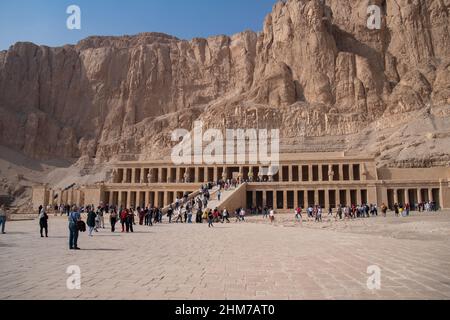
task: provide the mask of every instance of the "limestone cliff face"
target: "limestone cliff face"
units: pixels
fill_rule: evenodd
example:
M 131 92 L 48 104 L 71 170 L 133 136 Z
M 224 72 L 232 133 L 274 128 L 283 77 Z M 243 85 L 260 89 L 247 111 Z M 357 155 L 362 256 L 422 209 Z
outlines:
M 358 146 L 357 138 L 345 138 L 351 135 L 365 136 L 361 132 L 375 124 L 374 131 L 402 123 L 423 112 L 433 124 L 438 137 L 449 139 L 444 127 L 449 118 L 450 77 L 449 0 L 398 0 L 392 1 L 370 0 L 291 0 L 276 3 L 271 14 L 266 17 L 262 33 L 248 31 L 230 37 L 222 36 L 186 41 L 162 34 L 146 33 L 133 36 L 88 38 L 73 46 L 50 48 L 29 43 L 18 43 L 0 54 L 0 144 L 19 151 L 37 159 L 95 157 L 100 162 L 107 161 L 119 154 L 139 158 L 157 158 L 170 148 L 170 132 L 177 128 L 191 129 L 194 120 L 203 119 L 209 127 L 224 128 L 241 127 L 280 128 L 285 143 L 297 146 L 314 138 L 325 146 L 339 146 L 348 150 Z M 369 30 L 366 25 L 368 4 L 378 4 L 383 10 L 382 30 Z M 391 149 L 374 144 L 385 152 Z M 396 162 L 395 155 L 389 160 Z

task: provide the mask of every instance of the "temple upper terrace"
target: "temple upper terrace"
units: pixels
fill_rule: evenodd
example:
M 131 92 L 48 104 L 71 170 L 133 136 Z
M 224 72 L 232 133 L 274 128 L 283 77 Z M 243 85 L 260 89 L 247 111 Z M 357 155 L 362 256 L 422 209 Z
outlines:
M 310 154 L 280 154 L 278 170 L 271 166 L 244 164 L 187 165 L 171 165 L 169 159 L 147 162 L 130 161 L 117 163 L 109 183 L 116 184 L 141 184 L 198 183 L 215 182 L 221 180 L 235 179 L 250 182 L 306 182 L 355 181 L 378 180 L 378 176 L 374 159 L 369 157 L 349 157 L 340 151 L 336 153 Z

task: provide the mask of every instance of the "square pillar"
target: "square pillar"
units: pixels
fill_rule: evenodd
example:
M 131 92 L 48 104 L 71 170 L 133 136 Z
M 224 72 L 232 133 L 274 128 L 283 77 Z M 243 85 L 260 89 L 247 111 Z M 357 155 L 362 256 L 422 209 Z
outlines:
M 323 181 L 324 180 L 323 177 L 323 173 L 322 169 L 323 165 L 319 164 L 318 167 L 318 178 L 319 182 Z
M 336 207 L 340 205 L 341 203 L 342 205 L 342 202 L 340 198 L 340 190 L 335 190 L 335 191 Z
M 257 195 L 256 191 L 252 191 L 252 207 L 256 207 L 257 205 L 257 198 L 256 193 Z
M 267 191 L 264 190 L 263 193 L 263 207 L 267 206 Z
M 343 168 L 343 164 L 339 164 L 339 170 L 338 174 L 339 178 L 339 181 L 343 181 L 344 179 Z
M 347 202 L 346 200 L 348 206 L 354 205 L 350 202 L 352 202 L 351 199 L 351 191 L 352 190 L 348 189 L 346 191 Z
M 308 165 L 309 175 L 309 182 L 313 182 L 313 167 L 312 165 Z
M 120 209 L 121 206 L 122 208 L 122 191 L 119 191 L 118 194 L 118 206 L 120 208 L 117 209 Z
M 272 209 L 276 210 L 278 209 L 277 194 L 277 190 L 274 190 L 273 193 L 273 204 L 274 208 Z
M 329 210 L 327 209 L 330 208 L 329 190 L 330 189 L 325 189 L 325 209 Z
M 289 172 L 289 182 L 293 182 L 293 166 L 291 165 L 290 164 L 288 168 Z
M 428 193 L 429 201 L 431 202 L 435 200 L 433 196 L 432 188 L 430 188 L 428 189 Z
M 318 205 L 319 203 L 319 193 L 317 189 L 315 190 L 314 191 L 314 205 Z
M 136 168 L 132 168 L 131 171 L 131 182 L 132 184 L 136 183 Z
M 288 209 L 287 192 L 287 190 L 284 190 L 283 193 L 283 209 L 286 210 Z
M 358 189 L 356 190 L 357 194 L 357 205 L 362 205 L 361 189 Z
M 191 181 L 195 181 L 193 182 L 197 183 L 201 182 L 199 180 L 199 167 L 195 167 L 194 171 L 194 175 L 195 175 L 194 179 L 191 179 Z
M 131 207 L 131 192 L 129 191 L 127 191 L 127 200 L 126 207 L 129 208 Z
M 398 189 L 394 189 L 393 192 L 394 190 L 394 202 L 395 204 L 399 204 L 398 193 Z
M 305 208 L 304 209 L 308 208 L 309 207 L 308 198 L 308 190 L 305 190 L 304 193 L 304 204 Z
M 350 181 L 354 181 L 354 175 L 353 168 L 353 164 L 350 164 L 349 167 L 349 177 Z

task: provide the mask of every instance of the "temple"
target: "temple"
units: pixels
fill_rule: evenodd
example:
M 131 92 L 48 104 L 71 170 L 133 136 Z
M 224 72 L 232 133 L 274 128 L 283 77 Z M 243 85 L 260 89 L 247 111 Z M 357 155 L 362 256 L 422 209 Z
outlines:
M 450 208 L 450 167 L 401 169 L 397 168 L 377 168 L 375 158 L 349 156 L 341 152 L 331 153 L 281 154 L 279 169 L 275 172 L 269 167 L 246 165 L 177 166 L 171 164 L 170 159 L 148 162 L 117 162 L 107 181 L 87 186 L 75 186 L 66 190 L 52 188 L 48 186 L 37 186 L 33 188 L 33 206 L 66 204 L 79 206 L 105 204 L 127 207 L 144 207 L 149 206 L 166 207 L 185 194 L 194 195 L 204 183 L 222 180 L 235 179 L 242 182 L 239 187 L 230 192 L 217 206 L 231 208 L 244 207 L 248 208 L 268 206 L 281 212 L 290 210 L 296 207 L 304 207 L 317 204 L 325 208 L 335 208 L 339 205 L 366 204 L 385 204 L 392 208 L 395 203 L 403 204 L 408 203 L 412 204 L 433 201 L 441 208 Z

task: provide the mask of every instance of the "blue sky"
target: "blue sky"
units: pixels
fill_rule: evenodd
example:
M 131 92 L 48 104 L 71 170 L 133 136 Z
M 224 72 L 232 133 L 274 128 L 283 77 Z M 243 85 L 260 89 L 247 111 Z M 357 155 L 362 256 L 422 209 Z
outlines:
M 57 46 L 75 43 L 88 36 L 95 35 L 115 35 L 134 34 L 142 32 L 161 32 L 176 36 L 183 39 L 221 34 L 229 35 L 249 29 L 256 31 L 262 30 L 263 20 L 277 0 L 126 0 L 0 0 L 0 50 L 5 50 L 18 41 L 30 41 L 41 45 Z M 81 30 L 67 30 L 66 21 L 68 17 L 66 10 L 69 5 L 78 5 L 81 9 Z

